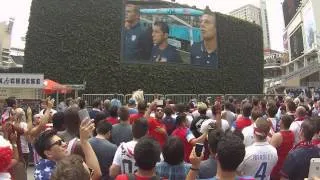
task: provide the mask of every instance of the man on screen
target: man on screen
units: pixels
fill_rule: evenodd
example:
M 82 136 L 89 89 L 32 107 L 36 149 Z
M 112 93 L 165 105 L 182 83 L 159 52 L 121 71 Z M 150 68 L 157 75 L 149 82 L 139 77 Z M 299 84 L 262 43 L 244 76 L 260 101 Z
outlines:
M 196 43 L 194 43 L 191 48 L 191 64 L 196 65 L 211 66 L 209 67 L 217 68 L 218 66 L 217 44 L 216 33 L 215 19 L 215 15 L 207 13 L 206 13 L 201 17 L 200 22 L 200 28 L 203 41 Z
M 151 57 L 151 62 L 170 63 L 179 63 L 181 62 L 181 58 L 178 52 L 175 47 L 168 44 L 169 30 L 169 25 L 164 22 L 155 22 L 153 27 L 152 36 L 154 45 L 152 50 Z
M 128 4 L 126 5 L 125 14 L 125 41 L 124 50 L 125 60 L 128 61 L 132 61 L 137 60 L 139 53 L 140 53 L 140 49 L 138 45 L 139 37 L 140 37 L 142 33 L 142 29 L 140 23 L 140 11 L 138 6 L 132 4 Z

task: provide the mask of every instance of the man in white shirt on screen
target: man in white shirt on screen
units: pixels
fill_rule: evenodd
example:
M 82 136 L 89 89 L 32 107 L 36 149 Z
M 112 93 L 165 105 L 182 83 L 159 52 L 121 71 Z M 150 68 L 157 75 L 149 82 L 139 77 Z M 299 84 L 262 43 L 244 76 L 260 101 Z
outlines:
M 276 164 L 278 160 L 277 151 L 274 147 L 267 142 L 267 136 L 270 130 L 270 124 L 266 119 L 258 118 L 255 123 L 254 131 L 254 135 L 255 141 L 252 145 L 246 148 L 246 154 L 244 159 L 242 163 L 238 167 L 237 171 L 243 176 L 252 176 L 258 180 L 269 180 L 271 172 L 273 168 Z

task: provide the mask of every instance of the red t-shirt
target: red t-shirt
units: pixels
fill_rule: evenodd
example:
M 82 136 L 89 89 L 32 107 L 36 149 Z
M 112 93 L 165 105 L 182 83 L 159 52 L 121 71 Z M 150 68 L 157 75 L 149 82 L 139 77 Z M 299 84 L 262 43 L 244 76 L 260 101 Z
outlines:
M 191 129 L 189 129 L 185 127 L 178 127 L 173 131 L 171 135 L 174 136 L 178 137 L 183 143 L 184 145 L 184 161 L 186 162 L 190 162 L 189 159 L 189 157 L 192 151 L 193 146 L 188 142 L 194 138 L 195 138 L 190 130 Z
M 320 145 L 320 139 L 313 139 L 312 142 L 312 144 L 317 146 Z
M 130 124 L 132 124 L 137 120 L 142 117 L 144 117 L 144 113 L 139 113 L 137 114 L 131 114 L 129 117 Z
M 167 134 L 159 133 L 161 132 L 156 131 L 157 128 L 161 128 L 166 129 L 164 124 L 161 124 L 163 123 L 154 118 L 149 118 L 148 121 L 148 135 L 150 136 L 159 142 L 159 143 L 162 148 L 165 143 L 167 138 Z
M 245 127 L 250 126 L 252 123 L 251 119 L 246 117 L 241 116 L 241 117 L 238 118 L 235 122 L 235 129 L 238 130 L 242 131 Z
M 108 117 L 106 120 L 106 122 L 108 122 L 112 124 L 112 125 L 117 124 L 119 123 L 118 119 L 114 117 Z

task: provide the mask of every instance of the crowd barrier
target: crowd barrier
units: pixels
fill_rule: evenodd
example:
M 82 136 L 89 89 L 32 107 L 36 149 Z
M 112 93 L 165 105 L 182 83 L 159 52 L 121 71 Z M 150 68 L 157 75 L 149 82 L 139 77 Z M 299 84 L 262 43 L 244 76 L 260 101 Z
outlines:
M 265 100 L 275 99 L 276 96 L 286 96 L 283 94 L 165 94 L 167 95 L 161 94 L 144 94 L 144 99 L 149 103 L 153 101 L 155 99 L 171 99 L 173 102 L 178 103 L 186 103 L 190 102 L 191 99 L 195 99 L 198 101 L 204 101 L 208 100 L 213 101 L 218 97 L 221 97 L 222 101 L 224 101 L 232 97 L 235 99 L 241 100 L 245 99 L 252 100 L 253 96 L 259 99 L 267 99 Z M 121 94 L 83 94 L 82 97 L 87 103 L 90 107 L 93 104 L 94 100 L 99 99 L 103 101 L 107 99 L 111 100 L 114 99 L 118 99 L 123 104 L 127 104 L 129 100 L 132 96 L 132 94 L 125 94 L 127 95 Z

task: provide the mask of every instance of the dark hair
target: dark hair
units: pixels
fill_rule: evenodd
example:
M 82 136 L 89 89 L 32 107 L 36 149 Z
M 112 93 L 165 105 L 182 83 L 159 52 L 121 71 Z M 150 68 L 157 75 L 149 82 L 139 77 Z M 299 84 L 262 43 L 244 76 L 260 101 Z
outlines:
M 68 132 L 72 134 L 77 135 L 79 134 L 79 130 L 81 121 L 78 114 L 79 108 L 79 107 L 72 106 L 68 108 L 67 108 L 64 113 L 64 123 Z
M 119 112 L 118 113 L 120 120 L 121 121 L 127 121 L 129 118 L 129 112 L 127 107 L 123 106 L 119 108 Z
M 161 31 L 164 33 L 170 34 L 169 33 L 169 27 L 167 23 L 160 21 L 156 21 L 154 24 L 154 26 L 156 26 L 160 27 Z
M 15 97 L 10 97 L 5 100 L 8 107 L 14 107 L 12 106 L 16 105 L 16 101 Z
M 112 124 L 108 122 L 104 121 L 99 121 L 101 122 L 98 122 L 96 129 L 97 134 L 105 135 L 106 134 L 112 130 Z
M 227 102 L 226 102 L 224 106 L 225 108 L 226 109 L 231 111 L 233 105 L 231 104 L 233 103 Z
M 253 109 L 251 113 L 251 119 L 254 121 L 258 119 L 256 118 L 262 117 L 262 112 L 258 109 Z
M 145 112 L 147 108 L 147 103 L 145 101 L 141 101 L 140 103 L 139 101 L 137 108 L 140 113 Z
M 101 99 L 95 99 L 93 102 L 92 107 L 97 108 L 100 104 L 101 106 Z
M 186 122 L 187 118 L 186 120 L 186 115 L 184 114 L 179 114 L 176 118 L 176 125 L 178 126 L 185 122 Z
M 289 129 L 291 124 L 293 121 L 293 120 L 292 116 L 288 115 L 284 115 L 281 117 L 281 121 L 284 126 L 285 129 Z
M 140 15 L 140 8 L 135 4 L 131 3 L 127 3 L 127 7 L 128 5 L 132 7 L 133 7 L 133 11 L 137 14 Z
M 83 160 L 80 156 L 76 155 L 71 155 L 64 158 L 57 163 L 56 167 L 51 176 L 51 180 L 75 180 L 73 179 L 80 180 L 88 180 L 90 179 L 90 175 L 88 171 L 84 168 L 83 164 Z
M 163 110 L 166 116 L 170 116 L 174 113 L 173 109 L 169 106 L 166 106 Z
M 262 109 L 266 109 L 267 101 L 263 99 L 263 100 L 260 101 L 260 105 Z M 270 102 L 269 101 L 269 103 L 270 103 Z
M 140 118 L 133 123 L 132 128 L 132 133 L 134 138 L 139 139 L 144 136 L 145 136 L 148 130 L 148 123 L 146 118 L 142 117 L 143 118 Z
M 71 98 L 67 98 L 66 100 L 66 104 L 69 108 L 70 104 L 71 102 L 72 104 L 73 99 Z
M 269 117 L 274 118 L 278 111 L 278 108 L 275 103 L 271 102 L 268 103 L 267 113 Z
M 242 109 L 243 113 L 244 118 L 245 117 L 249 117 L 251 114 L 252 107 L 250 103 L 244 103 L 243 106 L 243 111 Z
M 94 121 L 95 127 L 96 127 L 97 127 L 98 123 L 101 121 L 105 120 L 107 116 L 106 116 L 105 112 L 100 111 L 102 112 L 97 112 L 96 117 L 95 115 Z M 97 129 L 95 128 L 95 130 L 93 130 L 93 136 L 96 136 L 97 135 L 96 130 Z
M 287 102 L 287 106 L 289 111 L 295 111 L 297 107 L 296 108 L 296 104 L 291 100 L 288 100 Z
M 176 112 L 181 113 L 185 112 L 186 110 L 186 105 L 181 103 L 175 105 Z
M 52 137 L 56 135 L 56 131 L 52 130 L 47 130 L 43 132 L 42 132 L 35 140 L 34 146 L 37 153 L 44 159 L 48 158 L 45 156 L 44 151 L 49 149 Z
M 64 128 L 64 113 L 62 112 L 58 112 L 54 114 L 53 113 L 52 120 L 53 124 L 53 128 L 57 131 L 62 131 Z
M 118 106 L 111 106 L 110 110 L 109 110 L 111 118 L 112 117 L 118 117 Z
M 319 133 L 320 131 L 320 118 L 318 115 L 317 117 L 313 117 L 312 120 L 314 121 L 316 129 L 316 133 Z
M 237 136 L 243 141 L 244 141 L 244 136 L 241 130 L 237 129 L 236 128 L 233 132 L 233 134 Z
M 221 169 L 227 171 L 236 171 L 237 168 L 243 160 L 245 155 L 245 146 L 240 138 L 236 135 L 230 132 L 229 133 L 225 133 L 227 134 L 221 138 L 218 144 L 217 151 L 218 160 L 221 166 Z
M 208 143 L 209 147 L 212 152 L 212 153 L 216 153 L 218 144 L 221 138 L 224 134 L 223 130 L 219 128 L 215 128 L 211 130 L 209 130 L 208 135 Z
M 134 158 L 136 162 L 137 167 L 144 170 L 149 170 L 153 169 L 158 161 L 160 161 L 160 156 L 161 150 L 160 146 L 158 142 L 148 137 L 144 137 L 139 140 L 134 149 Z
M 303 133 L 303 135 L 306 141 L 311 141 L 313 137 L 316 132 L 316 130 L 315 123 L 310 119 L 306 119 L 306 121 L 305 119 L 301 125 L 301 130 Z
M 177 165 L 184 161 L 184 147 L 183 143 L 179 138 L 174 136 L 170 136 L 163 147 L 163 151 L 162 152 L 164 159 L 164 161 L 171 165 Z
M 257 97 L 253 97 L 252 100 L 252 105 L 254 106 L 258 106 L 259 104 L 259 99 Z
M 80 99 L 78 104 L 80 109 L 84 109 L 86 105 L 86 103 L 84 99 Z

